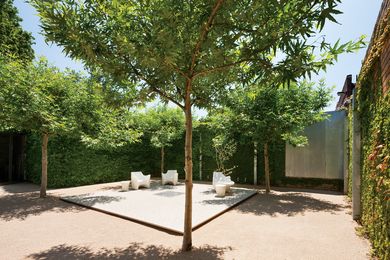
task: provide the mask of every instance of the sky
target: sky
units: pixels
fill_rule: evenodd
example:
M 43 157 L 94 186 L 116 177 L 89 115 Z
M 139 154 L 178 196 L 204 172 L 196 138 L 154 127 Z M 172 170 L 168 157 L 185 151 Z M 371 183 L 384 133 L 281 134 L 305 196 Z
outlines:
M 366 41 L 370 40 L 382 1 L 383 0 L 344 0 L 337 8 L 344 13 L 335 17 L 339 24 L 328 22 L 321 34 L 326 36 L 327 41 L 334 43 L 339 39 L 342 43 L 351 40 L 356 40 L 362 35 L 367 35 Z M 35 43 L 33 48 L 37 57 L 42 56 L 46 56 L 50 63 L 62 69 L 69 68 L 77 70 L 83 70 L 82 62 L 73 60 L 65 56 L 61 48 L 54 44 L 50 43 L 46 43 L 44 38 L 41 34 L 40 22 L 35 9 L 23 0 L 14 0 L 14 5 L 19 9 L 19 16 L 23 19 L 22 26 L 25 30 L 31 32 L 35 39 Z M 359 72 L 366 52 L 366 47 L 356 53 L 342 54 L 335 65 L 328 67 L 327 71 L 319 74 L 312 77 L 312 81 L 319 81 L 321 78 L 325 79 L 326 86 L 330 87 L 335 86 L 332 92 L 333 97 L 332 101 L 325 110 L 330 111 L 334 110 L 338 100 L 337 92 L 342 90 L 345 78 L 348 74 L 352 74 L 353 82 L 356 80 L 356 76 Z

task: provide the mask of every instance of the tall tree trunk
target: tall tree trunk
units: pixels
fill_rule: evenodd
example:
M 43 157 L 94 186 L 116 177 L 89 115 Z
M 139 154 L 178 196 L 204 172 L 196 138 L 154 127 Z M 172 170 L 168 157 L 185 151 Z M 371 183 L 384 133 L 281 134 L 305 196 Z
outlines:
M 199 141 L 199 145 L 200 143 L 199 148 L 199 179 L 202 180 L 202 166 L 203 160 L 202 145 L 202 135 L 200 131 Z
M 258 156 L 257 151 L 257 142 L 254 142 L 254 165 L 253 169 L 254 179 L 254 185 L 257 185 L 257 154 Z
M 10 134 L 9 138 L 8 155 L 9 153 L 8 162 L 8 181 L 10 182 L 12 181 L 13 173 L 13 143 L 14 137 L 13 139 L 13 134 Z
M 191 100 L 190 96 L 191 90 L 191 80 L 188 80 L 186 84 L 185 112 L 185 125 L 186 129 L 185 142 L 185 203 L 184 226 L 184 230 L 182 248 L 183 251 L 190 251 L 192 248 L 192 191 L 193 187 L 192 178 L 192 132 L 192 121 Z
M 42 138 L 42 143 L 41 147 L 42 151 L 42 171 L 41 182 L 40 197 L 42 198 L 46 197 L 47 183 L 47 168 L 48 162 L 47 153 L 48 139 L 48 135 L 47 133 L 43 133 Z
M 270 191 L 270 177 L 269 160 L 269 153 L 268 144 L 266 141 L 264 144 L 264 155 L 265 173 L 265 177 L 266 193 L 269 193 Z
M 165 153 L 164 146 L 162 146 L 161 149 L 161 173 L 164 173 L 164 165 Z

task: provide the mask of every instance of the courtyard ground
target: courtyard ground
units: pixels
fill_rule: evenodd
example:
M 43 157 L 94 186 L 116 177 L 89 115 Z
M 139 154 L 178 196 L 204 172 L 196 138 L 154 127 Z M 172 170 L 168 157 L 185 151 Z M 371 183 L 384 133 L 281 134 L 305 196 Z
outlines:
M 48 192 L 49 198 L 39 199 L 39 187 L 29 184 L 17 184 L 0 186 L 0 255 L 0 259 L 157 259 L 165 258 L 174 259 L 368 259 L 370 247 L 368 241 L 356 235 L 357 224 L 351 218 L 351 210 L 343 195 L 338 193 L 306 190 L 278 189 L 267 195 L 260 189 L 258 194 L 203 226 L 193 232 L 193 251 L 184 253 L 180 252 L 182 236 L 169 233 L 140 224 L 68 203 L 59 200 L 59 196 L 81 194 L 120 187 L 120 182 L 65 189 L 52 190 Z

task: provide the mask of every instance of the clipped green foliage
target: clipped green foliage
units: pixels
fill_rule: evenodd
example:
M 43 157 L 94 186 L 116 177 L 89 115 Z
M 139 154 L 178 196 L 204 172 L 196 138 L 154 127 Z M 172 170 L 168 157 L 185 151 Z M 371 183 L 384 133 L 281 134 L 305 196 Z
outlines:
M 158 151 L 152 147 L 145 145 L 146 141 L 138 143 L 132 144 L 129 150 L 129 144 L 115 149 L 105 150 L 101 150 L 90 148 L 81 142 L 76 138 L 61 136 L 56 136 L 49 139 L 48 162 L 48 187 L 53 188 L 68 187 L 125 180 L 129 180 L 131 171 L 141 170 L 145 173 L 150 174 L 156 173 L 159 168 L 159 163 Z M 40 173 L 41 169 L 40 161 L 41 157 L 40 152 L 40 137 L 36 135 L 32 134 L 27 137 L 27 175 L 29 180 L 35 183 L 40 183 Z
M 49 141 L 48 187 L 53 188 L 68 187 L 125 180 L 130 179 L 130 172 L 140 170 L 156 178 L 160 178 L 160 150 L 152 145 L 147 137 L 142 138 L 140 142 L 127 144 L 122 146 L 108 149 L 99 149 L 87 145 L 76 138 L 61 136 L 54 136 Z M 275 186 L 315 188 L 337 190 L 342 190 L 342 180 L 305 179 L 285 177 L 285 144 L 281 140 L 270 145 L 270 169 L 272 173 L 271 184 Z M 202 181 L 212 181 L 212 174 L 217 168 L 215 153 L 212 142 L 215 133 L 202 125 L 194 130 L 194 151 L 193 158 L 194 180 L 200 180 L 199 171 L 199 146 L 202 145 L 203 162 L 202 167 Z M 226 162 L 226 167 L 236 166 L 230 176 L 236 183 L 245 184 L 253 184 L 253 147 L 251 143 L 236 139 L 238 146 L 232 158 Z M 27 137 L 27 171 L 28 179 L 35 183 L 40 183 L 41 160 L 40 147 L 40 136 L 32 134 Z M 177 169 L 179 174 L 179 179 L 184 179 L 184 137 L 174 141 L 171 146 L 167 147 L 165 161 L 166 169 Z M 258 155 L 258 176 L 259 184 L 264 184 L 264 167 L 263 152 L 260 148 Z M 202 137 L 202 142 L 198 141 L 200 133 Z

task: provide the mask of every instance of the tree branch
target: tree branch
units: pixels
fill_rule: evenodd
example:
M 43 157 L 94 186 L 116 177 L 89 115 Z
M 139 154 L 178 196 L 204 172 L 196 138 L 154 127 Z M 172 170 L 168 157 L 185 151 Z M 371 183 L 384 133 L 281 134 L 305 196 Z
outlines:
M 168 66 L 169 66 L 174 70 L 184 77 L 184 78 L 189 79 L 191 78 L 176 66 L 175 65 L 171 63 L 165 62 Z
M 198 40 L 195 46 L 194 51 L 192 55 L 191 62 L 189 70 L 190 77 L 192 76 L 195 68 L 195 65 L 197 57 L 200 51 L 201 46 L 212 25 L 212 24 L 217 12 L 221 6 L 224 0 L 217 0 L 208 19 L 201 32 Z
M 162 97 L 174 103 L 182 109 L 184 110 L 184 106 L 177 101 L 173 98 L 156 87 L 155 84 L 153 84 L 145 77 L 131 64 L 130 65 L 137 76 L 148 84 L 152 91 L 156 92 L 158 94 Z
M 194 78 L 198 76 L 207 75 L 207 74 L 226 69 L 227 68 L 235 66 L 245 62 L 252 61 L 258 61 L 258 59 L 250 58 L 246 59 L 239 60 L 235 62 L 211 68 L 195 73 L 192 70 L 193 76 Z M 256 51 L 257 52 L 261 52 L 266 50 L 272 47 L 273 43 L 285 37 L 289 34 L 296 28 L 299 23 L 303 21 L 309 11 L 307 11 L 301 15 L 297 21 L 295 21 L 294 25 L 289 28 L 287 29 L 289 30 L 283 31 L 279 37 L 279 33 L 274 40 L 270 40 L 270 44 Z M 246 29 L 237 27 L 236 29 L 246 31 Z M 225 25 L 228 23 L 218 23 L 218 25 Z M 252 32 L 256 32 L 258 30 L 252 30 Z M 269 63 L 264 65 L 269 66 Z M 257 27 L 260 28 L 262 27 Z
M 226 64 L 219 66 L 203 70 L 194 74 L 194 78 L 199 76 L 209 74 L 218 71 L 223 70 L 227 68 L 232 67 L 239 64 L 251 61 L 259 61 L 259 59 L 252 58 L 248 58 L 246 59 L 242 59 L 235 62 Z M 271 64 L 263 62 L 265 66 L 269 66 Z
M 157 93 L 161 96 L 174 103 L 182 109 L 184 110 L 184 106 L 165 93 L 157 88 L 158 87 L 153 86 L 148 83 L 150 87 L 153 91 Z

